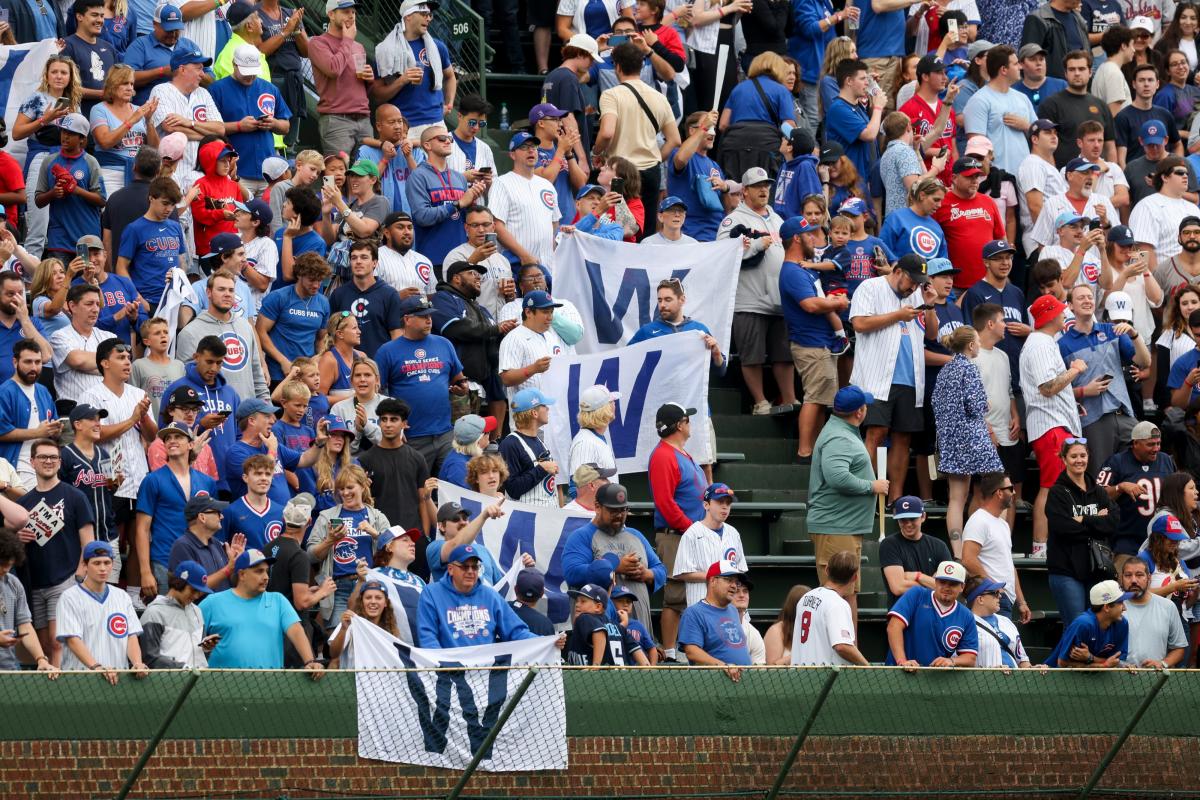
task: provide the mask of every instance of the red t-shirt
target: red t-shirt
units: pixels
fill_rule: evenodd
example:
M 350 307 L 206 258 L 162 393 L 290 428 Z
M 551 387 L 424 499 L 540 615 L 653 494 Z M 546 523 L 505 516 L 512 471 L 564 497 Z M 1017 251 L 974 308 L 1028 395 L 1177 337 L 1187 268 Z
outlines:
M 914 137 L 919 140 L 928 135 L 943 105 L 941 100 L 937 98 L 936 107 L 931 108 L 926 101 L 915 94 L 898 109 L 911 119 L 913 125 Z M 952 166 L 957 154 L 955 144 L 956 118 L 955 112 L 951 109 L 941 136 L 925 151 L 932 156 L 943 146 L 948 147 L 950 152 L 943 171 L 938 176 L 948 187 L 953 179 Z M 926 169 L 931 165 L 931 159 L 926 159 Z
M 950 191 L 933 215 L 943 230 L 946 239 L 949 258 L 956 268 L 962 271 L 954 278 L 954 287 L 967 290 L 985 275 L 982 258 L 982 248 L 989 241 L 1006 238 L 1003 218 L 992 198 L 980 192 L 970 199 L 965 199 Z
M 26 186 L 21 165 L 6 152 L 0 151 L 0 193 L 15 192 L 25 193 Z M 19 203 L 14 203 L 5 204 L 5 214 L 10 228 L 15 231 L 19 222 Z

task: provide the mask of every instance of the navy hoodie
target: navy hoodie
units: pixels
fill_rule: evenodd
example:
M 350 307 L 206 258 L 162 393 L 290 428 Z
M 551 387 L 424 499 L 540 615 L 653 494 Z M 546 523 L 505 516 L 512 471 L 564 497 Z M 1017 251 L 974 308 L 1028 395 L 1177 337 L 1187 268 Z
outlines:
M 190 386 L 196 391 L 204 404 L 197 418 L 197 431 L 203 430 L 198 424 L 207 415 L 213 413 L 228 413 L 228 420 L 213 430 L 209 442 L 218 470 L 219 478 L 217 486 L 218 491 L 229 491 L 225 469 L 226 453 L 238 438 L 238 432 L 235 416 L 240 397 L 228 384 L 224 376 L 218 373 L 213 385 L 206 384 L 199 376 L 194 363 L 187 363 L 185 376 L 168 386 L 164 393 L 164 399 L 160 413 L 159 426 L 165 425 L 168 420 L 166 416 L 167 400 L 178 386 Z

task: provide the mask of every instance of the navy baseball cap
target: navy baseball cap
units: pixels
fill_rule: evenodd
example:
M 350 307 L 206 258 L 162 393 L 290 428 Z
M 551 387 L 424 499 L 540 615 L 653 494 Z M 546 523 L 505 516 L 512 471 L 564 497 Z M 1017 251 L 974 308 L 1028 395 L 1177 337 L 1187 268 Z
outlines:
M 258 198 L 255 198 L 245 203 L 239 202 L 235 202 L 235 209 L 248 213 L 257 222 L 266 224 L 270 224 L 273 220 L 273 214 L 270 208 L 269 204 Z
M 978 586 L 976 586 L 966 598 L 965 597 L 968 606 L 983 593 L 1001 590 L 1006 586 L 1005 582 L 999 581 L 989 578 L 984 578 Z
M 256 413 L 277 414 L 280 409 L 272 404 L 257 398 L 251 398 L 240 402 L 236 414 L 236 419 L 239 421 L 243 420 Z
M 843 202 L 838 208 L 836 213 L 858 216 L 865 214 L 867 210 L 867 205 L 863 199 L 855 197 L 851 197 Z
M 571 597 L 585 597 L 607 607 L 609 600 L 608 592 L 602 587 L 592 583 L 582 585 L 579 589 L 572 589 L 567 592 Z
M 913 496 L 905 496 L 898 499 L 895 503 L 893 509 L 893 518 L 897 520 L 912 519 L 919 519 L 924 513 L 924 507 L 923 502 L 920 498 Z
M 556 401 L 552 398 L 548 397 L 535 388 L 528 388 L 520 391 L 513 397 L 512 404 L 512 408 L 513 412 L 520 412 L 529 411 L 540 406 L 549 406 L 554 405 Z
M 545 585 L 544 576 L 538 570 L 526 568 L 520 571 L 516 577 L 514 591 L 518 598 L 525 600 L 533 600 L 539 598 L 544 593 Z
M 1159 120 L 1153 119 L 1145 122 L 1141 127 L 1139 133 L 1139 137 L 1143 145 L 1149 144 L 1160 145 L 1166 141 L 1166 132 L 1165 125 Z
M 207 585 L 208 574 L 202 565 L 191 559 L 178 564 L 174 571 L 174 577 L 183 580 L 194 589 L 205 594 L 211 594 L 213 590 Z
M 794 216 L 784 221 L 779 230 L 780 238 L 785 242 L 787 242 L 797 235 L 815 232 L 820 230 L 819 226 L 813 225 L 803 216 Z M 848 204 L 843 204 L 843 207 Z
M 185 504 L 184 515 L 186 519 L 193 519 L 200 514 L 211 511 L 222 512 L 229 506 L 228 502 L 220 501 L 207 494 L 194 496 Z
M 1129 227 L 1124 225 L 1116 225 L 1109 229 L 1107 236 L 1108 242 L 1128 247 L 1133 246 L 1137 241 Z
M 447 564 L 462 564 L 472 559 L 482 561 L 477 547 L 471 543 L 454 548 L 447 559 Z
M 1042 118 L 1034 121 L 1031 125 L 1029 131 L 1030 135 L 1051 130 L 1057 130 L 1059 126 L 1057 123 L 1051 120 Z
M 192 386 L 182 385 L 173 390 L 167 401 L 167 407 L 177 407 L 194 406 L 200 409 L 204 404 L 199 395 Z
M 581 200 L 588 195 L 592 193 L 598 193 L 602 195 L 606 192 L 603 187 L 596 184 L 589 183 L 580 188 L 575 197 L 577 201 Z
M 636 599 L 637 595 L 624 585 L 615 586 L 610 595 L 610 599 L 614 601 L 618 599 L 626 598 L 626 597 Z
M 102 419 L 108 417 L 109 413 L 106 409 L 101 408 L 97 408 L 88 404 L 79 404 L 72 409 L 69 415 L 69 421 L 73 423 L 80 420 L 87 419 Z
M 325 418 L 329 423 L 327 431 L 329 435 L 338 434 L 344 434 L 353 437 L 355 436 L 355 431 L 351 429 L 347 421 L 335 415 L 327 415 Z
M 177 47 L 172 53 L 170 61 L 170 65 L 173 70 L 183 65 L 190 64 L 200 64 L 206 67 L 211 66 L 213 62 L 211 58 L 206 57 L 201 51 L 185 49 Z
M 402 300 L 399 307 L 401 315 L 408 316 L 431 316 L 434 312 L 433 306 L 426 297 L 417 295 L 409 297 Z
M 735 492 L 726 483 L 711 483 L 704 491 L 702 496 L 704 501 L 708 501 L 726 499 L 736 503 L 737 498 Z
M 563 304 L 555 302 L 553 298 L 548 292 L 540 290 L 533 290 L 525 294 L 522 301 L 522 308 L 542 309 L 562 307 Z
M 509 152 L 515 151 L 517 149 L 530 143 L 538 147 L 541 143 L 540 139 L 527 131 L 520 131 L 511 138 L 508 148 Z
M 982 163 L 976 158 L 969 156 L 964 156 L 957 159 L 954 163 L 952 169 L 953 174 L 967 177 L 971 177 L 982 174 Z
M 921 57 L 916 67 L 916 75 L 918 79 L 922 76 L 938 72 L 945 72 L 946 68 L 944 63 L 935 54 L 928 54 Z
M 240 236 L 234 233 L 219 233 L 210 240 L 210 252 L 220 254 L 231 252 L 244 246 Z
M 153 22 L 157 23 L 165 31 L 182 31 L 185 27 L 181 11 L 177 6 L 170 4 L 165 4 L 158 7 L 155 11 L 153 17 Z
M 114 558 L 114 552 L 111 544 L 105 541 L 94 540 L 89 542 L 84 546 L 82 556 L 83 561 L 86 562 L 97 557 L 106 557 L 110 559 Z
M 1014 246 L 1006 240 L 1001 239 L 988 242 L 982 249 L 982 258 L 988 260 L 1004 253 L 1015 253 L 1016 251 Z
M 1068 162 L 1064 169 L 1065 172 L 1074 172 L 1101 171 L 1100 165 L 1089 161 L 1081 157 L 1075 157 Z
M 851 384 L 838 390 L 835 396 L 833 406 L 834 410 L 841 413 L 849 413 L 857 410 L 865 405 L 871 405 L 874 401 L 874 396 L 855 385 Z
M 683 199 L 675 195 L 667 195 L 658 205 L 658 212 L 661 213 L 676 207 L 680 207 L 687 213 L 688 207 Z
M 245 549 L 238 557 L 234 566 L 234 571 L 236 572 L 254 567 L 261 563 L 265 563 L 269 564 L 274 563 L 275 559 L 267 556 L 260 550 L 253 548 Z
M 914 253 L 910 253 L 901 257 L 896 263 L 895 268 L 897 269 L 904 270 L 913 281 L 919 284 L 929 283 L 928 266 L 926 260 Z

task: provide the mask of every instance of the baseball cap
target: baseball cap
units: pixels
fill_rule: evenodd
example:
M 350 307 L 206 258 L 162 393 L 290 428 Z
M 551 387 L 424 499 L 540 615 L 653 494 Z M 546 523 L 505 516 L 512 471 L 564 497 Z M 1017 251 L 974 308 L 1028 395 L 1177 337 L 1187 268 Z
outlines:
M 90 124 L 87 119 L 82 114 L 76 113 L 70 113 L 63 117 L 58 124 L 61 129 L 86 137 L 90 131 Z
M 200 64 L 207 67 L 212 66 L 212 59 L 205 56 L 202 52 L 197 49 L 187 49 L 176 47 L 171 56 L 170 65 L 173 70 L 181 66 L 188 64 Z
M 172 4 L 165 4 L 158 7 L 155 11 L 153 17 L 153 22 L 157 23 L 165 31 L 182 31 L 185 27 L 180 9 L 176 6 Z
M 562 303 L 557 303 L 548 292 L 541 290 L 533 290 L 525 294 L 522 301 L 522 307 L 536 309 L 557 308 L 562 307 Z
M 811 130 L 807 127 L 794 128 L 789 135 L 789 141 L 793 150 L 793 156 L 804 155 L 811 155 L 817 146 L 816 139 Z
M 412 13 L 427 11 L 431 12 L 437 8 L 439 4 L 434 0 L 404 0 L 400 8 L 400 17 L 405 17 Z
M 415 528 L 406 529 L 399 525 L 393 525 L 383 531 L 375 541 L 374 552 L 378 552 L 384 550 L 392 541 L 407 536 L 412 539 L 415 543 L 422 539 L 424 535 L 419 529 Z
M 1067 308 L 1066 304 L 1051 295 L 1044 295 L 1036 299 L 1029 309 L 1033 319 L 1035 328 L 1040 328 L 1044 326 L 1060 314 Z
M 994 47 L 993 43 L 985 39 L 977 39 L 968 46 L 967 51 L 968 59 L 973 60 Z
M 112 545 L 105 541 L 94 540 L 89 542 L 84 546 L 82 556 L 84 563 L 96 557 L 106 557 L 112 559 L 114 556 Z
M 762 183 L 774 183 L 765 169 L 761 167 L 751 167 L 744 172 L 740 183 L 745 187 L 751 186 Z
M 974 588 L 966 598 L 966 603 L 969 605 L 983 593 L 1001 590 L 1006 586 L 1005 582 L 999 581 L 989 578 L 984 578 L 979 585 Z
M 676 403 L 667 403 L 660 406 L 656 413 L 655 427 L 660 437 L 670 434 L 684 418 L 688 418 L 696 414 L 697 410 L 693 408 L 688 408 Z
M 554 405 L 556 401 L 552 398 L 546 396 L 539 390 L 535 388 L 528 388 L 520 391 L 513 397 L 512 404 L 512 410 L 515 412 L 520 412 L 532 410 L 539 406 L 550 406 Z
M 1079 172 L 1100 171 L 1100 165 L 1087 160 L 1081 157 L 1074 157 L 1065 165 L 1064 172 Z
M 605 189 L 601 185 L 589 183 L 581 187 L 576 194 L 575 198 L 577 201 L 581 200 L 588 195 L 594 193 L 598 193 L 602 195 L 605 193 Z
M 581 486 L 602 478 L 610 478 L 616 474 L 616 469 L 601 467 L 595 463 L 589 462 L 578 466 L 572 475 L 572 479 L 576 486 Z
M 1047 51 L 1040 45 L 1035 43 L 1028 43 L 1021 46 L 1017 54 L 1019 59 L 1022 60 L 1032 57 L 1040 53 L 1041 54 L 1045 55 Z
M 243 551 L 235 561 L 234 570 L 236 572 L 254 567 L 262 563 L 274 563 L 275 559 L 267 556 L 260 550 L 255 548 L 250 548 Z
M 105 249 L 102 241 L 98 236 L 91 234 L 87 234 L 81 237 L 76 241 L 77 246 L 85 246 L 91 249 Z
M 536 146 L 541 144 L 540 139 L 527 131 L 521 131 L 513 135 L 508 146 L 508 151 L 511 152 L 527 144 L 531 143 Z
M 232 252 L 244 245 L 240 236 L 234 233 L 220 233 L 211 238 L 210 244 L 210 252 L 220 254 Z
M 473 559 L 482 561 L 478 548 L 472 544 L 460 545 L 452 550 L 447 560 L 447 564 L 462 564 Z
M 837 162 L 845 153 L 844 149 L 841 144 L 835 141 L 826 141 L 821 149 L 819 157 L 819 164 L 826 165 Z
M 1145 121 L 1141 127 L 1139 133 L 1139 137 L 1144 145 L 1149 144 L 1160 145 L 1164 143 L 1166 139 L 1166 131 L 1162 121 L 1155 119 Z
M 194 388 L 190 386 L 184 385 L 178 387 L 172 391 L 167 403 L 167 407 L 194 406 L 203 407 L 203 402 Z
M 1045 118 L 1041 118 L 1034 121 L 1031 125 L 1029 131 L 1031 135 L 1038 132 L 1053 130 L 1057 130 L 1059 126 L 1056 122 Z
M 619 558 L 615 553 L 606 553 L 604 556 L 591 562 L 587 567 L 584 574 L 584 582 L 598 585 L 607 586 L 612 584 Z
M 465 272 L 476 272 L 484 276 L 487 271 L 482 265 L 474 264 L 464 260 L 460 260 L 453 263 L 445 268 L 445 278 L 447 282 L 456 275 Z
M 399 308 L 401 314 L 405 316 L 431 316 L 434 312 L 432 304 L 423 296 L 418 296 L 405 297 L 401 302 Z
M 170 435 L 180 435 L 185 437 L 190 441 L 194 441 L 195 435 L 193 431 L 187 424 L 180 422 L 175 422 L 163 426 L 158 430 L 156 435 L 158 439 L 165 441 L 166 437 Z
M 102 419 L 108 417 L 109 413 L 106 409 L 94 407 L 88 404 L 77 404 L 71 411 L 69 415 L 69 421 L 73 423 L 80 420 L 87 419 Z
M 362 177 L 370 177 L 374 179 L 379 179 L 379 173 L 378 166 L 373 162 L 367 159 L 359 159 L 346 171 L 350 174 L 353 174 Z
M 229 503 L 222 501 L 216 499 L 210 495 L 205 494 L 192 497 L 185 506 L 184 513 L 186 519 L 192 519 L 203 513 L 211 511 L 223 512 L 228 507 Z
M 988 242 L 982 249 L 982 259 L 989 259 L 993 258 L 1004 253 L 1015 253 L 1016 249 L 1011 243 L 1004 239 L 999 239 Z
M 160 138 L 158 150 L 161 157 L 173 161 L 178 161 L 183 157 L 188 141 L 185 135 L 181 132 L 175 132 Z
M 350 8 L 358 8 L 358 3 L 354 0 L 327 0 L 325 8 L 327 14 L 335 10 L 338 10 Z
M 736 577 L 741 575 L 742 571 L 735 563 L 729 560 L 723 559 L 710 565 L 706 573 L 706 579 L 717 577 Z
M 820 229 L 819 226 L 810 224 L 806 218 L 800 215 L 791 217 L 784 221 L 779 230 L 780 237 L 784 242 L 788 242 L 794 237 L 802 234 L 814 232 Z
M 1164 513 L 1155 518 L 1151 524 L 1151 533 L 1160 535 L 1171 541 L 1179 542 L 1188 540 L 1189 538 L 1178 518 L 1170 513 Z
M 948 258 L 937 258 L 929 259 L 927 263 L 926 274 L 931 277 L 939 275 L 955 275 L 961 272 L 957 267 L 956 269 Z
M 907 272 L 910 278 L 919 284 L 927 283 L 929 279 L 926 260 L 914 253 L 910 253 L 901 257 L 896 264 L 896 268 Z
M 262 71 L 262 62 L 259 57 L 260 53 L 254 45 L 248 44 L 243 44 L 235 48 L 233 55 L 233 64 L 239 74 L 258 77 Z M 229 23 L 235 26 L 251 15 L 257 13 L 255 8 L 246 3 L 235 2 L 226 13 Z M 232 16 L 236 12 L 243 16 L 235 23 Z
M 450 501 L 443 504 L 439 507 L 437 514 L 437 522 L 443 522 L 457 520 L 464 516 L 469 516 L 469 513 L 457 502 Z
M 580 50 L 590 55 L 596 63 L 603 63 L 604 59 L 599 54 L 598 44 L 594 38 L 585 33 L 576 33 L 568 39 L 564 45 L 564 48 L 572 48 Z
M 960 563 L 953 561 L 942 561 L 938 566 L 936 571 L 933 576 L 937 580 L 959 583 L 965 583 L 967 576 L 965 567 Z
M 1064 226 L 1082 223 L 1086 218 L 1071 211 L 1064 211 L 1057 216 L 1055 220 L 1055 230 Z
M 1132 300 L 1128 294 L 1122 291 L 1111 291 L 1105 294 L 1104 306 L 1111 322 L 1131 322 L 1133 318 L 1132 309 Z
M 535 569 L 525 568 L 516 575 L 514 591 L 517 597 L 523 600 L 534 600 L 544 594 L 545 584 L 544 577 L 541 572 Z
M 241 402 L 238 407 L 236 414 L 236 419 L 240 421 L 247 418 L 253 414 L 258 413 L 277 414 L 280 408 L 258 398 L 250 398 Z
M 627 597 L 636 599 L 637 595 L 624 585 L 616 585 L 613 589 L 610 595 L 610 599 L 615 602 L 618 599 L 626 598 Z
M 343 434 L 353 438 L 357 433 L 351 428 L 346 420 L 336 415 L 331 414 L 324 417 L 328 422 L 327 433 L 330 435 Z
M 290 499 L 283 509 L 282 516 L 285 524 L 295 527 L 301 527 L 307 525 L 317 502 L 312 494 L 303 492 Z
M 918 80 L 925 75 L 938 72 L 945 72 L 945 64 L 933 54 L 928 54 L 921 57 L 918 62 L 916 68 L 916 76 Z
M 725 499 L 736 502 L 737 498 L 733 489 L 724 483 L 717 482 L 707 486 L 703 493 L 702 497 L 704 501 L 720 500 Z
M 978 159 L 968 156 L 964 156 L 959 158 L 954 162 L 952 170 L 954 174 L 969 177 L 982 174 L 982 164 Z
M 874 401 L 874 396 L 855 385 L 851 384 L 838 390 L 834 397 L 833 410 L 842 413 L 849 413 L 857 410 L 865 405 L 871 405 Z
M 382 227 L 386 229 L 390 227 L 397 222 L 402 221 L 407 221 L 411 222 L 411 215 L 404 211 L 397 210 L 389 213 L 384 219 Z
M 454 441 L 461 445 L 468 445 L 474 443 L 486 432 L 494 431 L 497 426 L 497 419 L 492 416 L 483 417 L 475 414 L 467 414 L 456 420 L 453 429 Z
M 235 202 L 235 209 L 249 214 L 256 223 L 269 224 L 273 221 L 273 214 L 268 203 L 258 198 L 254 198 L 244 203 L 240 202 Z M 267 169 L 270 161 L 279 161 L 286 170 L 286 162 L 279 158 L 272 157 L 267 159 L 263 162 L 263 171 L 265 176 L 272 180 L 278 177 L 282 172 L 269 176 Z
M 913 496 L 903 496 L 896 501 L 893 507 L 893 518 L 897 520 L 910 519 L 919 519 L 924 513 L 924 506 L 923 502 L 920 498 Z
M 659 203 L 657 211 L 661 213 L 675 207 L 681 207 L 685 212 L 689 209 L 683 199 L 675 195 L 668 195 Z
M 1146 420 L 1144 420 L 1137 423 L 1131 432 L 1131 441 L 1136 441 L 1157 438 L 1161 438 L 1161 431 L 1155 424 Z
M 1091 605 L 1098 606 L 1124 602 L 1133 597 L 1135 593 L 1122 591 L 1118 583 L 1114 580 L 1106 580 L 1093 585 L 1089 592 L 1089 601 Z
M 1143 30 L 1153 35 L 1154 31 L 1154 22 L 1147 16 L 1142 15 L 1135 17 L 1129 21 L 1128 26 L 1131 30 Z
M 288 162 L 281 157 L 273 156 L 266 159 L 262 162 L 261 170 L 264 176 L 268 180 L 278 180 L 289 168 Z M 256 200 L 250 200 L 251 204 Z
M 1108 242 L 1128 247 L 1133 246 L 1137 241 L 1132 232 L 1131 228 L 1125 225 L 1115 225 L 1108 231 L 1107 238 Z
M 842 203 L 837 210 L 837 214 L 847 214 L 857 216 L 865 214 L 867 210 L 867 205 L 863 199 L 855 197 L 851 197 Z
M 174 571 L 174 577 L 184 581 L 191 587 L 204 594 L 211 594 L 213 590 L 207 585 L 207 572 L 202 565 L 192 560 L 179 562 Z
M 558 119 L 566 116 L 568 112 L 560 109 L 551 103 L 540 103 L 532 107 L 528 116 L 528 120 L 531 126 L 535 125 L 540 121 L 547 118 Z
M 567 592 L 571 597 L 585 597 L 607 607 L 609 600 L 608 592 L 603 588 L 593 583 L 586 583 L 578 589 L 572 589 Z
M 597 505 L 607 508 L 619 509 L 628 507 L 628 493 L 624 486 L 614 483 L 610 483 L 600 487 L 596 494 L 596 501 Z
M 579 407 L 580 412 L 596 412 L 604 408 L 610 403 L 620 399 L 622 395 L 618 392 L 612 392 L 605 386 L 597 384 L 586 389 L 580 394 Z
M 967 140 L 965 153 L 972 155 L 986 155 L 994 151 L 994 146 L 991 140 L 987 136 L 981 135 L 974 135 Z
M 1178 225 L 1178 232 L 1182 233 L 1187 227 L 1200 227 L 1200 218 L 1194 215 L 1190 215 L 1183 218 Z

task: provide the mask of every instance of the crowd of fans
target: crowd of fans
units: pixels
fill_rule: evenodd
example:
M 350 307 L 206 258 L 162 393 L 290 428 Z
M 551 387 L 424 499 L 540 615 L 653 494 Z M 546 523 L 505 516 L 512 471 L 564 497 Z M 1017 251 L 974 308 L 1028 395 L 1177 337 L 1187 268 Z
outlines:
M 393 29 L 367 53 L 357 28 L 357 0 L 328 0 L 321 27 L 278 2 L 76 0 L 73 4 L 1 0 L 0 43 L 58 42 L 7 131 L 25 161 L 0 152 L 0 517 L 0 668 L 95 669 L 115 683 L 118 668 L 352 666 L 347 640 L 359 616 L 420 647 L 451 647 L 550 635 L 544 568 L 527 553 L 506 601 L 503 571 L 478 534 L 511 501 L 593 515 L 563 545 L 562 566 L 575 605 L 561 646 L 567 664 L 719 664 L 737 681 L 745 664 L 867 664 L 856 643 L 862 538 L 876 529 L 880 499 L 900 528 L 879 547 L 889 597 L 888 664 L 1031 667 L 1017 628 L 1032 618 L 1016 572 L 1011 534 L 1017 514 L 1032 514 L 1032 559 L 1044 559 L 1065 632 L 1048 666 L 1179 666 L 1195 653 L 1200 447 L 1200 126 L 1196 4 L 1141 3 L 1132 17 L 1126 1 L 881 0 L 836 8 L 827 0 L 564 0 L 527 5 L 543 96 L 504 143 L 513 166 L 500 175 L 487 131 L 495 110 L 482 96 L 458 93 L 456 50 L 430 33 L 436 2 L 403 0 Z M 541 434 L 551 411 L 543 375 L 582 338 L 588 321 L 552 293 L 557 243 L 577 234 L 660 247 L 730 238 L 742 241 L 731 340 L 752 415 L 796 415 L 799 463 L 811 467 L 807 517 L 821 586 L 795 588 L 764 638 L 747 617 L 752 586 L 739 533 L 728 522 L 737 495 L 684 448 L 712 424 L 673 402 L 656 409 L 659 443 L 649 459 L 654 531 L 628 528 L 629 502 L 607 434 L 622 398 L 602 385 L 581 390 L 570 451 L 551 453 Z M 720 373 L 729 358 L 673 278 L 656 286 L 657 316 L 633 340 L 700 330 Z M 509 69 L 526 72 L 512 0 L 495 9 Z M 937 478 L 946 480 L 948 544 L 921 531 Z M 440 479 L 493 499 L 476 517 L 436 496 Z M 300 145 L 307 69 L 315 86 L 318 146 Z M 1036 502 L 1021 501 L 1029 456 L 1037 462 Z M 662 591 L 658 641 L 650 608 Z

